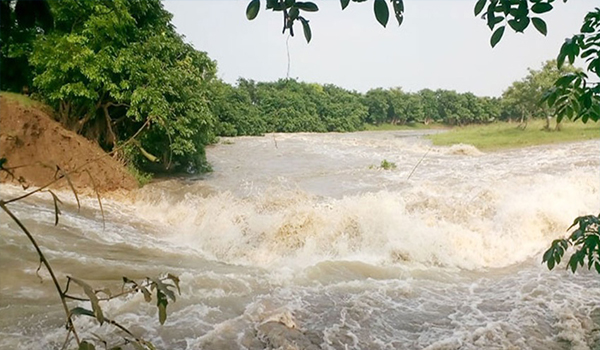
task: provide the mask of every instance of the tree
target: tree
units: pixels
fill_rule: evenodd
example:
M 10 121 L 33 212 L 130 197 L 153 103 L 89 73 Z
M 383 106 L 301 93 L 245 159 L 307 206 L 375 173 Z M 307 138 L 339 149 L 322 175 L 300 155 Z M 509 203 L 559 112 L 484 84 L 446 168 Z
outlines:
M 439 111 L 438 98 L 437 93 L 429 89 L 423 89 L 418 92 L 421 98 L 423 105 L 423 110 L 424 118 L 423 123 L 426 125 L 432 122 L 441 122 L 441 117 Z
M 381 88 L 369 90 L 364 96 L 363 103 L 368 109 L 368 115 L 366 121 L 375 125 L 378 125 L 388 121 L 389 99 L 387 91 Z
M 522 126 L 525 127 L 529 118 L 548 118 L 546 128 L 550 129 L 549 117 L 555 114 L 554 108 L 553 108 L 542 102 L 543 97 L 553 86 L 554 82 L 564 75 L 577 72 L 575 68 L 571 66 L 564 66 L 559 69 L 555 60 L 545 62 L 541 70 L 528 69 L 529 74 L 521 80 L 515 82 L 503 92 L 503 99 L 505 107 L 511 119 L 515 118 L 519 119 Z M 557 122 L 557 129 L 559 124 Z
M 204 145 L 212 139 L 211 131 L 214 117 L 208 105 L 209 87 L 215 77 L 216 65 L 205 53 L 197 51 L 190 45 L 183 42 L 170 23 L 171 17 L 158 0 L 142 1 L 115 1 L 83 2 L 74 0 L 48 1 L 54 18 L 54 30 L 36 38 L 30 60 L 35 72 L 33 84 L 39 94 L 56 109 L 63 125 L 96 141 L 106 149 L 112 149 L 117 143 L 130 137 L 141 128 L 143 132 L 135 146 L 129 148 L 128 157 L 135 165 L 155 170 L 199 171 L 204 167 Z

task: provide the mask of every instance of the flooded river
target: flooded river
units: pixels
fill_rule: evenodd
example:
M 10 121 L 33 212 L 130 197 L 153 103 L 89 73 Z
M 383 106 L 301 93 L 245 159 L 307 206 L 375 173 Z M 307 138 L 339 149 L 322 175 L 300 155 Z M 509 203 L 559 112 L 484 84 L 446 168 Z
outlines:
M 10 204 L 34 235 L 62 281 L 67 274 L 83 278 L 95 287 L 108 286 L 119 291 L 121 275 L 137 279 L 169 272 L 181 278 L 181 296 L 168 309 L 168 320 L 160 326 L 155 305 L 145 303 L 142 294 L 104 303 L 105 313 L 162 349 L 292 349 L 291 345 L 306 349 L 596 349 L 600 348 L 600 276 L 586 270 L 568 274 L 563 265 L 553 272 L 541 264 L 541 255 L 553 239 L 564 236 L 574 217 L 600 211 L 600 140 L 484 153 L 470 146 L 434 147 L 418 133 L 397 131 L 336 134 L 284 134 L 226 139 L 206 150 L 214 171 L 203 178 L 158 180 L 124 199 L 105 199 L 106 225 L 93 198 L 84 199 L 79 213 L 67 191 L 60 195 L 66 202 L 59 225 L 55 227 L 51 196 Z M 60 349 L 65 337 L 64 314 L 47 272 L 36 276 L 38 261 L 32 246 L 5 214 L 0 215 L 0 349 Z M 85 317 L 76 321 L 82 337 L 105 336 L 114 330 Z M 2 199 L 20 193 L 16 187 L 2 185 Z M 397 166 L 386 171 L 379 166 L 384 160 Z

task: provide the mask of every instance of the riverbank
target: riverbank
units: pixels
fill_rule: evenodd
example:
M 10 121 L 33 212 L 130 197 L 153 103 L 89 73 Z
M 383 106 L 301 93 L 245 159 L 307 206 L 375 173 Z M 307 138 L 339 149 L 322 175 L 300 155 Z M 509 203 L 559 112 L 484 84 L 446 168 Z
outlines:
M 62 172 L 69 173 L 69 178 L 77 191 L 90 191 L 95 187 L 101 193 L 119 190 L 127 191 L 138 187 L 135 179 L 122 164 L 109 156 L 96 144 L 73 132 L 65 129 L 51 117 L 52 109 L 23 95 L 1 92 L 0 97 L 0 158 L 6 158 L 6 163 L 2 165 L 10 170 L 11 174 L 4 172 L 0 176 L 0 182 L 19 184 L 26 186 L 42 186 L 51 181 Z M 67 181 L 60 181 L 52 187 L 68 187 Z
M 555 131 L 552 125 L 550 130 L 545 129 L 545 121 L 537 120 L 528 123 L 526 128 L 520 128 L 518 123 L 512 123 L 502 122 L 483 125 L 473 125 L 462 127 L 455 127 L 445 132 L 426 136 L 435 146 L 448 146 L 456 144 L 469 144 L 483 151 L 490 151 L 539 145 L 592 140 L 600 138 L 600 124 L 591 122 L 585 124 L 580 121 L 571 122 L 566 120 L 561 123 L 561 131 Z

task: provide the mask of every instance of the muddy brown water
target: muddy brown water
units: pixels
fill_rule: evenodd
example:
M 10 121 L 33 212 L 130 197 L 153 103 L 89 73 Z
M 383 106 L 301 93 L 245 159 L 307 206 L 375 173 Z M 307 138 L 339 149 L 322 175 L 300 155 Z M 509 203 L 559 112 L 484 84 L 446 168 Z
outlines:
M 55 226 L 51 200 L 42 197 L 10 206 L 34 234 L 60 277 L 75 275 L 98 287 L 107 285 L 118 291 L 120 276 L 139 278 L 169 272 L 180 276 L 182 292 L 176 303 L 169 305 L 167 322 L 160 327 L 155 308 L 139 295 L 104 303 L 105 313 L 162 349 L 252 349 L 297 347 L 311 349 L 597 349 L 600 323 L 600 277 L 585 270 L 572 275 L 561 268 L 550 273 L 541 263 L 541 255 L 553 239 L 563 236 L 575 216 L 598 212 L 600 205 L 600 141 L 591 141 L 484 153 L 468 145 L 433 147 L 420 133 L 395 131 L 339 134 L 283 134 L 225 139 L 207 151 L 215 172 L 200 178 L 161 180 L 131 194 L 131 199 L 105 200 L 106 228 L 93 198 L 84 199 L 79 213 L 67 192 L 60 195 L 66 202 L 59 226 Z M 0 349 L 57 349 L 65 338 L 62 310 L 46 272 L 41 271 L 42 284 L 36 275 L 37 259 L 31 245 L 5 214 L 0 221 Z M 85 338 L 95 333 L 108 339 L 112 330 L 83 317 L 75 322 Z M 18 189 L 2 184 L 2 199 L 19 193 Z M 379 166 L 383 160 L 395 163 L 396 169 L 383 170 Z

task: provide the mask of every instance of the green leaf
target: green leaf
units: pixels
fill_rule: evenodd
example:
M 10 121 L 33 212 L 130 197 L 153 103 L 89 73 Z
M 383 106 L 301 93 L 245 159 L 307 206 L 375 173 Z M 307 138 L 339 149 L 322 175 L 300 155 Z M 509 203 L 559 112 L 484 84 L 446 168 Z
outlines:
M 311 2 L 296 2 L 295 5 L 295 7 L 299 8 L 301 10 L 308 12 L 316 12 L 318 11 L 318 7 L 315 3 Z
M 532 11 L 537 14 L 541 14 L 552 10 L 553 8 L 553 6 L 551 4 L 547 3 L 535 3 L 531 8 Z
M 293 20 L 297 19 L 300 13 L 298 8 L 296 7 L 294 7 L 289 10 L 289 16 L 291 20 Z
M 565 75 L 556 80 L 555 85 L 558 86 L 566 86 L 570 84 L 577 76 L 574 74 L 568 74 L 566 75 Z M 577 219 L 569 228 L 570 229 L 571 228 L 579 222 Z
M 340 0 L 342 9 L 343 11 L 349 4 L 350 0 Z
M 395 16 L 399 26 L 403 23 L 404 15 L 404 7 L 403 0 L 393 0 L 393 7 Z
M 509 24 L 511 28 L 517 32 L 521 33 L 526 29 L 530 22 L 530 20 L 528 17 L 524 17 L 517 20 L 513 19 L 508 21 L 508 25 Z
M 171 300 L 176 301 L 176 297 L 173 291 L 170 290 L 167 285 L 163 283 L 160 279 L 150 279 L 154 284 L 158 291 L 169 297 Z
M 69 279 L 83 288 L 84 292 L 88 297 L 90 301 L 94 315 L 100 324 L 104 324 L 104 318 L 102 310 L 99 305 L 99 301 L 94 291 L 90 285 L 83 281 L 73 277 L 69 277 Z
M 157 290 L 157 305 L 159 313 L 159 321 L 162 326 L 166 320 L 167 316 L 166 312 L 166 308 L 168 304 L 168 301 L 166 295 L 164 294 L 159 290 Z
M 491 46 L 494 47 L 496 46 L 501 39 L 503 35 L 505 30 L 505 26 L 502 26 L 497 29 L 494 32 L 491 37 L 490 42 Z
M 252 0 L 248 5 L 246 11 L 246 15 L 248 20 L 252 20 L 256 18 L 259 12 L 260 6 L 260 0 Z
M 545 36 L 547 35 L 547 26 L 545 22 L 545 21 L 540 18 L 536 17 L 532 17 L 531 20 L 534 26 L 538 31 L 539 32 Z
M 486 4 L 487 0 L 478 0 L 475 6 L 474 11 L 474 15 L 477 16 L 480 14 L 483 9 L 485 4 Z
M 89 343 L 86 341 L 82 341 L 79 345 L 78 350 L 95 350 L 95 346 L 93 344 Z
M 90 310 L 80 307 L 76 307 L 70 310 L 70 314 L 71 316 L 76 315 L 83 315 L 93 317 L 95 317 L 94 313 Z
M 311 42 L 312 36 L 311 27 L 310 29 L 309 21 L 303 18 L 304 17 L 299 17 L 299 18 L 301 22 L 302 23 L 304 36 L 308 44 L 309 43 Z
M 374 10 L 375 16 L 378 22 L 385 28 L 387 24 L 389 19 L 389 9 L 385 1 L 386 0 L 375 0 L 374 3 Z

